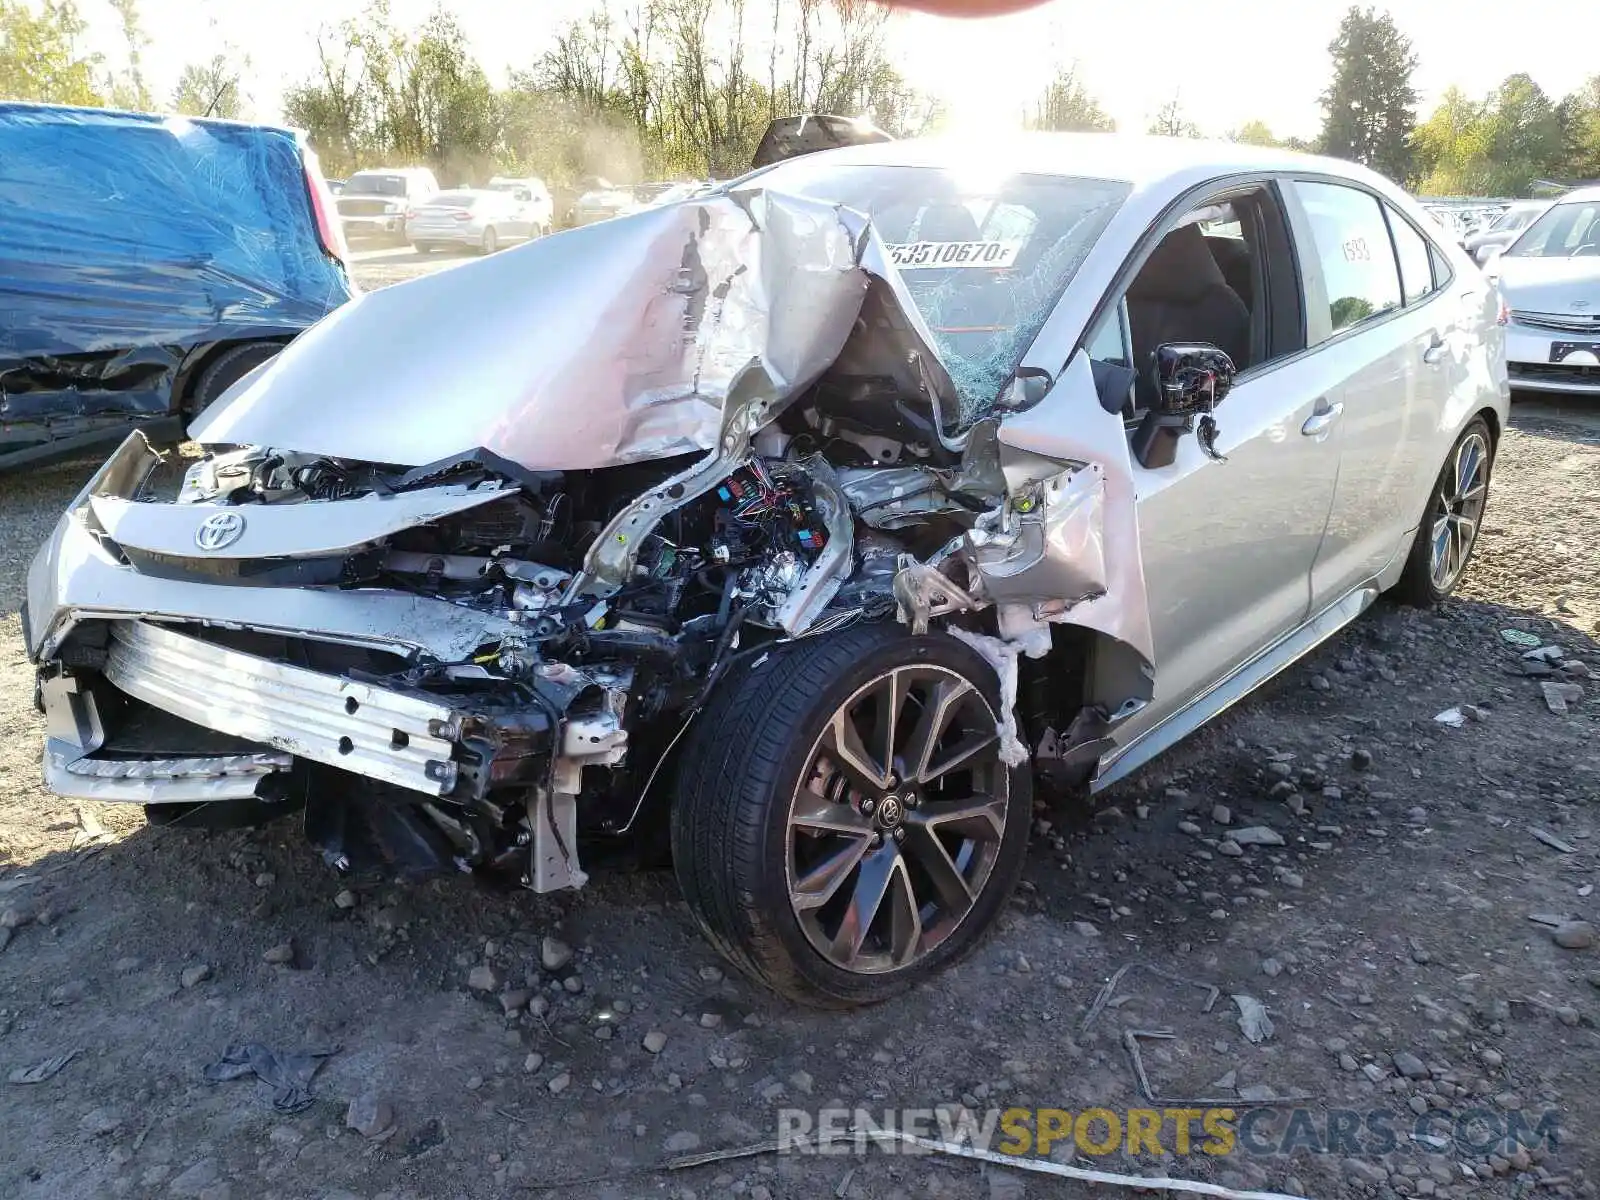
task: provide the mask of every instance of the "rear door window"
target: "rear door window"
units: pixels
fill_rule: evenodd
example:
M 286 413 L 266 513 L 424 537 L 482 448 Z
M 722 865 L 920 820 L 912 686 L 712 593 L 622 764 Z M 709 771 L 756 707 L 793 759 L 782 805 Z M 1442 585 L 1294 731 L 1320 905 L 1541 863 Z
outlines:
M 1402 300 L 1400 277 L 1381 203 L 1374 195 L 1352 187 L 1329 183 L 1298 181 L 1292 184 L 1309 217 L 1314 245 L 1308 249 L 1315 254 L 1325 285 L 1331 331 L 1336 334 L 1399 307 Z

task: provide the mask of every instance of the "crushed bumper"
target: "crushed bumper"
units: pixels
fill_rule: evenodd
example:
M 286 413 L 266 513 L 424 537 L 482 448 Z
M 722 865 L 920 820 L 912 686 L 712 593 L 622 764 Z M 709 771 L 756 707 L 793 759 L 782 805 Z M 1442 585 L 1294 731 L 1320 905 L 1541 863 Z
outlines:
M 459 768 L 452 760 L 453 743 L 462 737 L 462 716 L 448 705 L 237 652 L 143 622 L 129 621 L 114 624 L 104 675 L 118 690 L 192 723 L 414 791 L 443 796 L 455 787 Z

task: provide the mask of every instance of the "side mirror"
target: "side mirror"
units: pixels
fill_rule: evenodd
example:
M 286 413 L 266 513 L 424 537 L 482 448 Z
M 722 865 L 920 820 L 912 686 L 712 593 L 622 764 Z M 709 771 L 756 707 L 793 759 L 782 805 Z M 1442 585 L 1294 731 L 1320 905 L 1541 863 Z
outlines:
M 1168 466 L 1174 461 L 1179 438 L 1195 429 L 1196 415 L 1204 421 L 1202 444 L 1213 457 L 1220 457 L 1213 447 L 1217 427 L 1210 414 L 1230 392 L 1237 370 L 1228 353 L 1206 343 L 1166 343 L 1158 347 L 1151 356 L 1151 369 L 1157 395 L 1156 403 L 1146 412 L 1130 443 L 1134 456 L 1146 469 Z
M 1479 266 L 1486 268 L 1503 255 L 1506 247 L 1499 245 L 1491 245 L 1479 248 L 1475 256 Z
M 1153 354 L 1152 368 L 1158 396 L 1158 409 L 1169 415 L 1189 415 L 1210 411 L 1228 395 L 1237 372 L 1229 355 L 1217 347 L 1203 343 L 1167 343 L 1158 347 Z

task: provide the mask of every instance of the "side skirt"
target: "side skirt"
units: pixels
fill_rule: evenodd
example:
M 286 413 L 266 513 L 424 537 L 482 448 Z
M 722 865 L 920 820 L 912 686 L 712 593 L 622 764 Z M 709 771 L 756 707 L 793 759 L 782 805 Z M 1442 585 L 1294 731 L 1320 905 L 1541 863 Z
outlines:
M 1097 792 L 1120 780 L 1202 726 L 1317 647 L 1354 620 L 1375 602 L 1380 592 L 1373 582 L 1355 589 L 1268 648 L 1125 747 L 1101 760 L 1099 772 L 1090 785 L 1091 792 Z

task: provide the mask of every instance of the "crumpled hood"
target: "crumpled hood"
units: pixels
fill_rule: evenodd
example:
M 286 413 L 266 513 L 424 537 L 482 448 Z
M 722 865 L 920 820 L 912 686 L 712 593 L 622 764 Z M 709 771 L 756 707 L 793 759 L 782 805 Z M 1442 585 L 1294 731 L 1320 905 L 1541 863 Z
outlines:
M 368 462 L 414 466 L 482 447 L 531 469 L 590 469 L 711 449 L 718 442 L 729 394 L 757 401 L 762 424 L 827 370 L 858 332 L 849 358 L 856 371 L 909 375 L 907 385 L 954 409 L 953 387 L 931 347 L 932 338 L 865 216 L 832 204 L 753 188 L 703 197 L 571 231 L 360 297 L 334 312 L 222 397 L 196 421 L 190 435 L 207 445 L 257 445 Z M 858 324 L 869 292 L 881 302 Z
M 1516 310 L 1544 313 L 1600 313 L 1600 256 L 1550 258 L 1503 256 L 1493 264 L 1490 274 L 1498 277 L 1499 286 L 1509 305 Z M 1587 308 L 1574 308 L 1574 301 L 1588 301 Z

